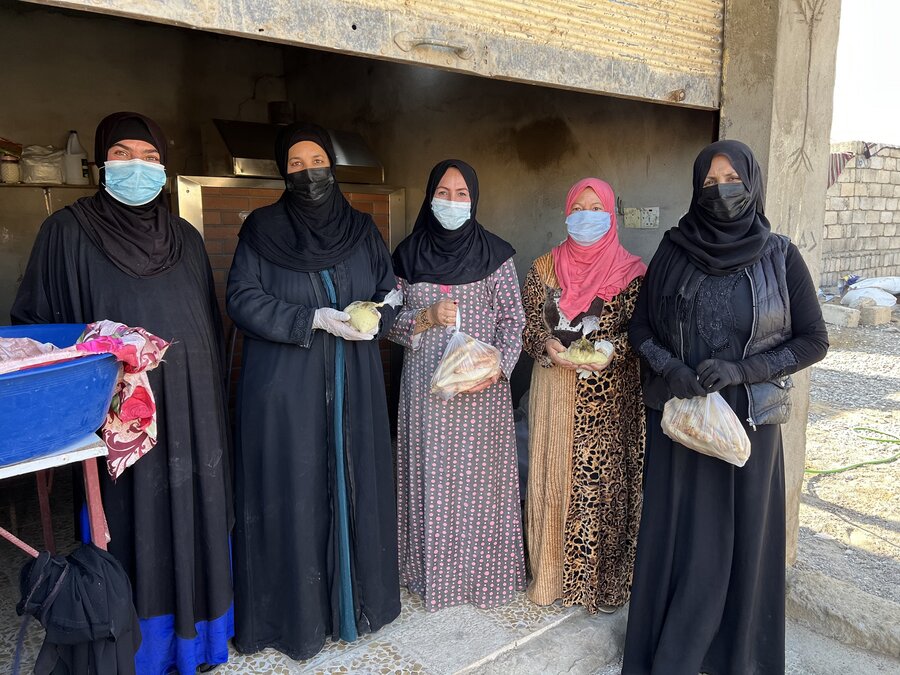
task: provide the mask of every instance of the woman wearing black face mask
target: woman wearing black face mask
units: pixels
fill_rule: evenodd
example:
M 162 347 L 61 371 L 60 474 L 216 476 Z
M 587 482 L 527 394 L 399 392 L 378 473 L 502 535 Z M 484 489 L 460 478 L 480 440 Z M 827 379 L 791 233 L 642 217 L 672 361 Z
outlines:
M 643 505 L 623 666 L 623 674 L 771 674 L 784 672 L 784 589 L 785 533 L 783 451 L 780 427 L 790 412 L 789 375 L 824 358 L 829 343 L 812 280 L 797 248 L 784 236 L 773 233 L 764 214 L 763 179 L 750 149 L 738 141 L 720 141 L 705 148 L 694 163 L 693 196 L 688 213 L 665 235 L 651 263 L 629 328 L 630 341 L 643 357 L 647 431 Z M 668 439 L 660 427 L 663 406 L 668 399 L 703 396 L 718 390 L 739 417 L 751 441 L 751 456 L 743 468 L 700 454 Z
M 390 330 L 395 310 L 382 306 L 380 324 L 366 334 L 353 329 L 342 309 L 356 300 L 381 301 L 395 285 L 390 255 L 370 216 L 352 209 L 336 185 L 333 170 L 335 158 L 328 132 L 314 125 L 299 124 L 286 127 L 277 138 L 276 158 L 287 188 L 277 204 L 254 211 L 244 224 L 227 284 L 227 311 L 245 337 L 236 426 L 235 646 L 245 654 L 272 647 L 295 659 L 308 659 L 321 649 L 327 636 L 353 641 L 360 633 L 377 630 L 400 614 L 392 455 L 381 359 L 376 338 Z

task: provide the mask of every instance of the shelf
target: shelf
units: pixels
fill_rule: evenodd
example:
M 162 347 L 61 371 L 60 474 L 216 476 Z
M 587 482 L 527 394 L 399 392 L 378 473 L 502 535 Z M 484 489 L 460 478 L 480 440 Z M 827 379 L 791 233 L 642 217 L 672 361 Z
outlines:
M 95 457 L 104 457 L 109 453 L 104 441 L 93 433 L 51 454 L 0 467 L 0 480 L 29 473 L 65 465 L 77 463 Z

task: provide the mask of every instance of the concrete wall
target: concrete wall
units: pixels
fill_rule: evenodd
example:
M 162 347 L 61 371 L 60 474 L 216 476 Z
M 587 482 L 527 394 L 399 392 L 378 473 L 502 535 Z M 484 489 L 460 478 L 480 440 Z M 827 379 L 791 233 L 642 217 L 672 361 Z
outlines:
M 169 173 L 198 173 L 202 168 L 199 123 L 213 117 L 266 121 L 266 100 L 284 98 L 281 46 L 103 16 L 44 8 L 8 0 L 0 0 L 0 63 L 5 64 L 2 79 L 5 100 L 0 108 L 0 135 L 21 143 L 63 146 L 69 129 L 77 129 L 89 156 L 93 161 L 93 136 L 97 123 L 109 112 L 131 109 L 151 116 L 162 126 L 170 141 Z M 257 99 L 251 100 L 258 79 Z
M 826 192 L 824 221 L 825 225 L 820 282 L 823 287 L 835 287 L 844 274 L 857 274 L 865 277 L 900 276 L 900 147 L 884 146 L 868 160 L 861 153 L 851 158 L 838 179 Z
M 827 173 L 836 51 L 841 0 L 769 0 L 726 0 L 721 137 L 741 139 L 753 148 L 767 179 L 766 213 L 775 230 L 790 236 L 802 253 L 814 280 L 818 278 L 821 256 L 824 213 L 823 187 L 827 185 Z M 791 421 L 782 427 L 785 456 L 787 559 L 792 564 L 797 556 L 800 494 L 805 462 L 806 429 L 809 399 L 808 370 L 795 374 L 794 405 Z
M 660 207 L 660 228 L 621 230 L 623 245 L 649 260 L 664 230 L 674 225 L 690 201 L 691 164 L 698 151 L 713 139 L 716 118 L 713 113 L 505 82 L 425 68 L 320 52 L 288 49 L 285 55 L 289 97 L 297 103 L 298 113 L 322 124 L 361 132 L 385 165 L 387 183 L 407 187 L 407 221 L 410 228 L 420 207 L 428 174 L 434 163 L 451 156 L 469 161 L 478 171 L 481 191 L 478 216 L 484 225 L 515 244 L 519 274 L 523 276 L 532 260 L 565 238 L 564 203 L 567 190 L 577 179 L 592 174 L 610 181 L 625 207 Z
M 157 119 L 170 139 L 169 174 L 202 172 L 199 124 L 213 117 L 265 121 L 267 100 L 289 97 L 296 101 L 301 115 L 329 126 L 361 132 L 385 164 L 387 182 L 407 188 L 407 219 L 411 225 L 419 208 L 429 169 L 438 160 L 455 155 L 470 162 L 478 169 L 482 191 L 479 219 L 518 247 L 517 266 L 523 275 L 531 261 L 565 236 L 563 208 L 567 188 L 580 177 L 595 174 L 611 182 L 625 207 L 660 207 L 660 228 L 622 231 L 622 242 L 649 260 L 664 229 L 674 225 L 690 200 L 690 166 L 697 151 L 714 137 L 715 113 L 504 82 L 432 69 L 281 46 L 117 18 L 0 0 L 0 25 L 4 25 L 0 62 L 17 64 L 4 73 L 5 90 L 15 92 L 15 105 L 5 105 L 0 113 L 0 135 L 25 143 L 63 145 L 69 129 L 76 128 L 92 160 L 95 124 L 108 112 L 131 108 Z

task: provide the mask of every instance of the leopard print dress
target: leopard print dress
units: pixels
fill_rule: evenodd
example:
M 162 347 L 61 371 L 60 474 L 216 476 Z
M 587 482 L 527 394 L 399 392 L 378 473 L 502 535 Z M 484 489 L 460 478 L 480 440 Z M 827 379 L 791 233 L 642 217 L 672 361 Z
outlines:
M 642 498 L 641 489 L 645 427 L 638 359 L 628 343 L 627 328 L 643 279 L 639 277 L 607 303 L 597 298 L 588 310 L 570 323 L 558 313 L 560 291 L 550 252 L 536 260 L 528 274 L 522 295 L 527 321 L 523 337 L 524 348 L 535 360 L 529 403 L 529 478 L 526 502 L 527 541 L 532 579 L 527 595 L 538 604 L 551 604 L 561 597 L 565 605 L 582 605 L 592 613 L 602 606 L 623 606 L 629 598 Z M 570 370 L 554 368 L 545 351 L 545 340 L 555 337 L 565 345 L 580 335 L 580 319 L 589 313 L 600 316 L 600 328 L 587 336 L 591 340 L 607 339 L 616 347 L 612 363 L 598 375 L 580 379 Z

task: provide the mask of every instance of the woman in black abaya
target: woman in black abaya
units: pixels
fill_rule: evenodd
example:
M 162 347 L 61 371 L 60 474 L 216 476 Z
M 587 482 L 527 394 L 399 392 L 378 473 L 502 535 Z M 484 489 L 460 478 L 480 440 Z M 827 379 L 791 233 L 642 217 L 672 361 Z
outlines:
M 692 201 L 688 213 L 664 237 L 651 263 L 630 325 L 630 341 L 644 358 L 647 425 L 643 505 L 622 674 L 685 675 L 767 675 L 784 672 L 784 595 L 785 525 L 783 450 L 780 425 L 788 419 L 790 375 L 824 358 L 829 343 L 813 283 L 798 250 L 786 237 L 773 233 L 764 214 L 763 178 L 750 148 L 736 141 L 719 141 L 702 150 L 694 164 Z M 744 424 L 753 450 L 744 468 L 698 453 L 670 440 L 661 430 L 662 407 L 669 398 L 703 396 L 718 390 Z
M 227 310 L 245 336 L 242 371 L 238 392 L 236 448 L 236 647 L 245 654 L 272 647 L 298 660 L 315 656 L 329 636 L 350 641 L 393 620 L 400 611 L 392 453 L 382 367 L 377 339 L 389 330 L 395 316 L 392 307 L 381 307 L 381 324 L 368 334 L 352 329 L 342 308 L 357 300 L 382 300 L 395 285 L 390 255 L 371 218 L 351 208 L 334 181 L 334 153 L 327 132 L 313 124 L 296 124 L 282 130 L 276 143 L 276 158 L 287 189 L 276 204 L 254 211 L 243 226 L 228 282 Z
M 231 517 L 230 476 L 224 403 L 221 326 L 208 259 L 200 233 L 167 209 L 161 190 L 165 180 L 166 140 L 156 123 L 140 114 L 123 112 L 108 116 L 97 127 L 94 158 L 101 169 L 101 190 L 49 216 L 40 230 L 11 313 L 16 323 L 85 323 L 106 319 L 145 329 L 171 342 L 164 362 L 148 375 L 157 405 L 158 443 L 114 482 L 102 471 L 103 501 L 111 535 L 109 550 L 123 565 L 131 580 L 143 639 L 135 660 L 138 674 L 161 675 L 174 671 L 192 675 L 198 667 L 227 661 L 227 641 L 233 633 L 232 590 L 229 555 Z

